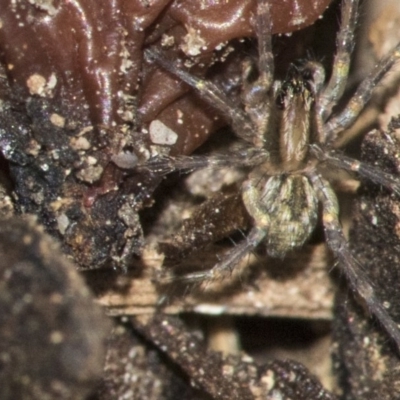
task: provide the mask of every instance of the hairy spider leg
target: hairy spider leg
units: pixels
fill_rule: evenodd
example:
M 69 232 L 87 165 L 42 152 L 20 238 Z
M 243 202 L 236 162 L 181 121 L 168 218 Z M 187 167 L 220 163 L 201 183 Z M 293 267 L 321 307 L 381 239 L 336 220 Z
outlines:
M 209 167 L 230 167 L 233 165 L 240 165 L 244 167 L 252 167 L 268 161 L 269 155 L 266 150 L 250 147 L 245 147 L 234 152 L 220 153 L 208 156 L 197 155 L 191 156 L 178 156 L 173 158 L 166 156 L 157 157 L 149 160 L 143 165 L 136 166 L 135 169 L 143 168 L 159 175 L 165 175 L 175 171 L 182 171 L 189 172 Z
M 197 91 L 201 98 L 202 98 L 218 110 L 230 121 L 237 136 L 250 143 L 253 144 L 252 126 L 251 122 L 245 112 L 236 106 L 225 94 L 221 89 L 214 84 L 194 76 L 184 70 L 176 63 L 167 59 L 155 48 L 145 49 L 145 56 L 147 60 L 155 61 L 164 69 L 179 78 Z
M 343 233 L 339 220 L 338 212 L 339 208 L 337 199 L 335 194 L 328 183 L 318 173 L 310 173 L 309 177 L 317 193 L 318 198 L 322 205 L 323 211 L 322 219 L 326 238 L 329 247 L 338 261 L 340 267 L 347 279 L 353 292 L 360 297 L 366 304 L 369 310 L 383 326 L 394 341 L 400 352 L 400 332 L 399 327 L 393 320 L 376 295 L 372 283 L 362 269 L 362 267 L 352 254 Z
M 354 35 L 357 18 L 357 14 L 359 0 L 343 0 L 341 11 L 341 23 L 339 32 L 337 38 L 337 43 L 336 54 L 334 58 L 332 73 L 328 83 L 321 95 L 316 110 L 317 114 L 324 122 L 330 115 L 333 105 L 336 104 L 343 94 L 346 86 L 350 65 L 352 52 L 354 48 Z
M 243 91 L 242 98 L 245 110 L 253 124 L 253 138 L 252 142 L 256 147 L 265 148 L 267 137 L 269 131 L 271 100 L 271 89 L 274 73 L 274 62 L 272 50 L 272 36 L 271 32 L 272 24 L 270 14 L 270 4 L 265 0 L 258 0 L 257 5 L 256 34 L 258 41 L 258 64 L 257 68 L 258 76 L 252 83 L 250 77 L 254 67 L 253 63 L 249 59 L 244 63 L 242 76 L 243 86 Z
M 259 57 L 258 64 L 259 75 L 258 82 L 265 88 L 269 88 L 273 79 L 274 73 L 274 60 L 272 50 L 272 38 L 271 29 L 272 23 L 270 13 L 270 4 L 269 0 L 258 0 L 257 7 L 257 12 L 256 35 L 258 39 L 258 53 Z
M 259 244 L 263 241 L 267 233 L 264 229 L 255 226 L 249 233 L 246 238 L 225 254 L 224 255 L 222 260 L 213 266 L 213 268 L 207 271 L 202 271 L 185 274 L 185 275 L 179 278 L 175 277 L 172 279 L 176 280 L 178 279 L 186 282 L 209 281 L 226 278 L 245 256 L 254 251 Z
M 320 161 L 327 162 L 331 165 L 345 170 L 358 173 L 362 177 L 367 179 L 374 183 L 384 187 L 394 192 L 398 195 L 400 195 L 400 180 L 395 176 L 391 174 L 383 172 L 382 170 L 373 166 L 346 156 L 340 153 L 324 153 L 322 149 L 314 144 L 310 146 L 312 152 Z
M 325 125 L 325 130 L 326 142 L 329 147 L 335 147 L 335 142 L 340 138 L 340 134 L 354 123 L 362 110 L 370 99 L 373 91 L 382 79 L 397 61 L 400 60 L 400 43 L 398 43 L 388 56 L 377 63 L 371 73 L 365 78 L 347 104 L 343 111 L 328 121 Z

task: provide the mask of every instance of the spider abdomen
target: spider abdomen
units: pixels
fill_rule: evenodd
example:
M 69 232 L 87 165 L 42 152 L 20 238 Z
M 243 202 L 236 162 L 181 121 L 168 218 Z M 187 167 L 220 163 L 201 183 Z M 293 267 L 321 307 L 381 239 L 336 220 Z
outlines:
M 318 218 L 318 201 L 313 187 L 306 176 L 299 175 L 279 175 L 267 177 L 253 177 L 243 183 L 243 201 L 248 212 L 254 220 L 255 225 L 266 232 L 267 251 L 270 256 L 277 257 L 284 257 L 286 253 L 295 248 L 302 246 L 314 229 Z

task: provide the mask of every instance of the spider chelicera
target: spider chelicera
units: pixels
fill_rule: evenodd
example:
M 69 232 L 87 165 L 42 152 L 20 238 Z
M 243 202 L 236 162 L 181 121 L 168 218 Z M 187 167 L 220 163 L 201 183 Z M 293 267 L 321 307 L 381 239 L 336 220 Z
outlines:
M 229 251 L 211 270 L 185 274 L 185 279 L 192 281 L 215 279 L 228 274 L 248 253 L 253 251 L 261 242 L 265 242 L 268 254 L 274 257 L 282 257 L 290 251 L 303 245 L 317 225 L 319 205 L 322 207 L 322 220 L 327 243 L 346 277 L 353 292 L 365 302 L 372 314 L 377 318 L 400 349 L 400 330 L 375 294 L 372 283 L 363 271 L 360 264 L 352 254 L 341 227 L 338 216 L 339 211 L 337 198 L 323 171 L 328 166 L 356 172 L 362 177 L 400 194 L 400 180 L 389 174 L 337 152 L 335 143 L 345 130 L 353 124 L 368 101 L 375 86 L 400 57 L 400 44 L 396 46 L 389 56 L 378 63 L 370 74 L 360 85 L 343 110 L 336 114 L 331 111 L 341 98 L 346 86 L 351 54 L 354 46 L 354 32 L 357 18 L 358 0 L 342 1 L 341 26 L 337 40 L 337 48 L 331 76 L 326 84 L 323 66 L 315 61 L 307 61 L 291 67 L 286 81 L 274 81 L 274 61 L 272 56 L 269 5 L 267 0 L 258 0 L 256 22 L 256 29 L 258 41 L 258 66 L 248 62 L 243 67 L 242 107 L 238 108 L 216 85 L 191 75 L 173 62 L 166 59 L 158 49 L 146 50 L 146 58 L 155 62 L 197 90 L 200 96 L 221 112 L 230 122 L 235 135 L 245 143 L 240 151 L 209 156 L 196 156 L 180 158 L 160 158 L 149 161 L 148 165 L 153 171 L 190 170 L 211 166 L 249 166 L 250 172 L 241 187 L 242 202 L 253 221 L 253 226 L 245 239 Z M 252 80 L 256 69 L 258 78 Z

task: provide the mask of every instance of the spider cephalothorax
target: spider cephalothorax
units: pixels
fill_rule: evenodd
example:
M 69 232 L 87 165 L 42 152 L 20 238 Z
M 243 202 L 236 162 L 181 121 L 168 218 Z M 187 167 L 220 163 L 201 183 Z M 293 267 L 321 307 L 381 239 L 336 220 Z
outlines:
M 336 152 L 335 143 L 345 129 L 352 125 L 371 96 L 373 89 L 391 67 L 400 57 L 400 44 L 396 47 L 388 57 L 381 61 L 359 87 L 344 109 L 336 114 L 331 111 L 342 97 L 346 84 L 354 38 L 358 0 L 342 1 L 342 23 L 337 42 L 337 49 L 331 76 L 326 84 L 324 69 L 318 62 L 310 61 L 292 68 L 286 81 L 274 80 L 274 68 L 271 41 L 269 6 L 267 0 L 259 0 L 256 21 L 259 57 L 257 67 L 246 61 L 243 70 L 242 108 L 240 108 L 214 84 L 191 75 L 174 63 L 166 60 L 158 50 L 148 50 L 146 54 L 148 59 L 157 61 L 160 65 L 196 89 L 200 95 L 229 119 L 234 133 L 244 143 L 239 151 L 210 155 L 150 160 L 147 167 L 155 171 L 194 169 L 209 166 L 243 166 L 250 170 L 241 187 L 241 196 L 245 207 L 253 222 L 253 226 L 245 239 L 226 254 L 211 270 L 191 273 L 184 277 L 188 280 L 214 279 L 228 274 L 244 256 L 255 249 L 262 242 L 266 242 L 268 255 L 282 257 L 292 249 L 302 246 L 316 226 L 319 206 L 322 210 L 322 218 L 327 244 L 334 254 L 347 278 L 352 289 L 368 306 L 400 348 L 400 330 L 375 294 L 372 284 L 349 249 L 338 219 L 339 208 L 336 196 L 330 184 L 323 174 L 323 169 L 330 166 L 356 172 L 361 176 L 400 194 L 400 181 L 395 177 Z

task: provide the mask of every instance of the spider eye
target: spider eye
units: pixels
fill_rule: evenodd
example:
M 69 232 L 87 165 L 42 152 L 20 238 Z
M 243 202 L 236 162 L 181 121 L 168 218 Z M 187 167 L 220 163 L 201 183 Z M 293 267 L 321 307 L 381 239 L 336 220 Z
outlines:
M 314 61 L 309 61 L 305 63 L 301 69 L 301 75 L 304 82 L 307 86 L 311 92 L 319 91 L 322 87 L 325 81 L 325 73 L 324 69 L 322 65 Z
M 306 92 L 310 92 L 310 88 L 307 81 L 305 81 L 301 75 L 297 72 L 296 76 L 292 76 L 287 79 L 282 85 L 276 96 L 276 106 L 280 109 L 286 109 L 287 103 L 291 101 L 291 98 L 304 94 Z
M 276 104 L 277 108 L 283 110 L 285 105 L 285 94 L 286 94 L 283 90 L 283 89 L 279 91 L 276 98 Z

